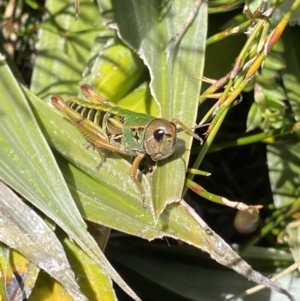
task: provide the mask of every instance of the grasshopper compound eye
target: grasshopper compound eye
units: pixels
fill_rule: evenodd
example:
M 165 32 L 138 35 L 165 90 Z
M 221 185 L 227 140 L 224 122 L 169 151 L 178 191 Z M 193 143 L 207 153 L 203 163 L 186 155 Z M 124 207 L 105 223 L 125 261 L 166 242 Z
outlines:
M 144 147 L 147 154 L 151 156 L 152 160 L 156 161 L 161 160 L 171 155 L 175 151 L 176 143 L 176 132 L 177 130 L 175 125 L 165 119 L 158 118 L 151 121 L 147 126 L 145 130 L 144 143 Z
M 156 142 L 161 143 L 165 135 L 165 133 L 164 129 L 158 129 L 159 130 L 155 130 L 153 133 L 153 136 Z

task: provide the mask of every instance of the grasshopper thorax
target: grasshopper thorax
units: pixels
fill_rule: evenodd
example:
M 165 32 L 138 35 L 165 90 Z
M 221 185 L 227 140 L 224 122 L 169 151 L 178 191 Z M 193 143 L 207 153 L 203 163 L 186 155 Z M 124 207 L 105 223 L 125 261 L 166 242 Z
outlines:
M 144 143 L 144 148 L 147 154 L 151 156 L 151 159 L 155 161 L 164 159 L 174 153 L 176 145 L 176 135 L 177 129 L 174 123 L 162 118 L 156 118 L 149 123 L 145 128 Z

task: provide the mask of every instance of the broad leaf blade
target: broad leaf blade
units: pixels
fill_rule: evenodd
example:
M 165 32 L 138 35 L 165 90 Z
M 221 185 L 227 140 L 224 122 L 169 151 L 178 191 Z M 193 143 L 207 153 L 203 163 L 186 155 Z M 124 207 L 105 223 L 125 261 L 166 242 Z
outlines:
M 66 257 L 62 246 L 52 231 L 38 215 L 18 198 L 4 183 L 0 182 L 0 201 L 1 229 L 0 238 L 2 242 L 17 250 L 60 282 L 72 297 L 75 300 L 87 300 L 80 291 Z M 32 288 L 33 283 L 27 290 L 24 282 L 22 291 L 19 291 L 19 284 L 13 282 L 7 283 L 9 292 L 15 291 L 14 295 L 24 296 L 27 291 L 27 298 Z M 20 279 L 22 274 L 26 275 L 25 271 L 14 271 L 14 275 L 19 274 Z M 18 268 L 18 263 L 14 262 L 14 267 Z M 20 258 L 18 261 L 20 266 Z
M 49 13 L 46 17 L 40 31 L 39 48 L 31 83 L 31 90 L 41 98 L 44 99 L 49 98 L 53 93 L 72 95 L 76 94 L 78 90 L 78 84 L 82 77 L 82 73 L 90 54 L 90 49 L 98 33 L 99 29 L 104 29 L 99 20 L 100 16 L 95 3 L 88 0 L 81 0 L 81 7 L 80 18 L 76 21 L 73 2 L 66 0 L 61 1 L 55 0 L 47 0 L 46 6 Z
M 64 221 L 70 220 L 78 218 L 78 225 L 84 229 L 87 227 L 78 213 L 77 209 L 72 200 L 52 154 L 40 130 L 21 90 L 6 64 L 0 65 L 0 82 L 2 113 L 2 118 L 0 126 L 1 156 L 0 166 L 1 178 L 16 190 L 32 202 L 49 217 L 57 223 L 62 216 Z M 65 202 L 60 202 L 60 198 L 71 203 L 66 205 Z M 62 193 L 56 193 L 59 189 Z
M 1 145 L 0 152 L 0 178 L 12 187 L 61 227 L 67 234 L 103 268 L 130 295 L 134 298 L 138 300 L 138 298 L 124 282 L 111 266 L 91 236 L 86 230 L 86 226 L 72 198 L 50 150 L 42 134 L 18 84 L 6 64 L 0 65 L 0 85 L 2 109 L 2 118 L 0 126 L 0 141 Z
M 113 284 L 111 280 L 94 262 L 88 255 L 81 250 L 78 246 L 68 239 L 64 233 L 61 233 L 59 236 L 65 249 L 71 266 L 76 275 L 80 275 L 78 278 L 78 283 L 80 286 L 81 290 L 89 300 L 98 300 L 113 301 L 117 299 L 114 292 L 113 288 Z M 84 274 L 84 277 L 80 276 Z
M 164 51 L 168 42 L 187 18 L 194 5 L 194 1 L 179 1 L 167 2 L 127 0 L 125 1 L 111 1 L 116 25 L 121 36 L 141 57 L 149 69 L 152 80 L 151 84 L 152 92 L 160 107 L 160 115 L 167 119 L 178 118 L 189 127 L 194 126 L 197 111 L 198 99 L 198 94 L 200 90 L 200 79 L 203 71 L 207 20 L 207 3 L 203 3 L 195 19 L 182 38 L 173 49 L 169 58 Z M 180 201 L 182 197 L 182 192 L 189 155 L 189 150 L 191 146 L 192 138 L 181 133 L 176 152 L 173 156 L 158 163 L 159 167 L 152 178 L 152 186 L 156 217 L 160 214 L 167 204 Z M 100 2 L 103 6 L 107 8 L 108 3 L 104 4 Z
M 276 208 L 283 208 L 290 205 L 298 199 L 300 195 L 299 192 L 300 181 L 299 179 L 300 167 L 300 162 L 299 151 L 300 147 L 299 143 L 294 145 L 267 145 L 268 153 L 267 153 L 270 181 L 273 194 L 274 203 Z

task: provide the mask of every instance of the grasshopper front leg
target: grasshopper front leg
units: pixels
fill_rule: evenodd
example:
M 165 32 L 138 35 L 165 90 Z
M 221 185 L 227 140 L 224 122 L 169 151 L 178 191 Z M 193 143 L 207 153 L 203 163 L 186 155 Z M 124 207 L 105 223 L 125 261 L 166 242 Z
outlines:
M 185 132 L 196 139 L 200 141 L 201 145 L 203 143 L 203 139 L 200 137 L 189 128 L 182 122 L 178 119 L 176 118 L 174 118 L 170 121 L 176 125 L 179 125 L 184 131 Z
M 145 202 L 146 193 L 141 184 L 137 179 L 137 174 L 138 168 L 142 159 L 144 158 L 145 154 L 138 154 L 135 158 L 132 164 L 129 175 L 132 180 L 133 181 L 140 192 L 143 206 L 144 208 L 146 207 Z M 99 154 L 102 159 L 103 154 L 101 153 L 101 149 L 105 149 L 116 152 L 121 154 L 128 155 L 128 153 L 126 150 L 116 146 L 108 145 L 104 143 L 101 141 L 95 141 L 93 144 L 96 148 L 99 153 Z
M 131 179 L 132 179 L 139 190 L 141 194 L 143 207 L 145 208 L 146 207 L 145 203 L 145 199 L 146 195 L 145 191 L 142 186 L 138 181 L 136 175 L 137 177 L 137 172 L 139 165 L 141 161 L 144 157 L 146 155 L 142 154 L 138 154 L 135 158 L 132 164 L 130 171 L 130 175 Z

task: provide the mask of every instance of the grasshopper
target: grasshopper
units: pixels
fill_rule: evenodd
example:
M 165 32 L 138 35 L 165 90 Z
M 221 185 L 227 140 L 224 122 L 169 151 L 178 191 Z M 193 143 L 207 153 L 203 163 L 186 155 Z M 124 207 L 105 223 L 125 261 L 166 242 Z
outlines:
M 101 160 L 98 166 L 99 169 L 105 160 L 105 158 L 102 152 L 103 149 L 121 154 L 132 156 L 134 159 L 129 174 L 141 194 L 143 206 L 145 202 L 145 192 L 142 186 L 139 182 L 136 177 L 139 165 L 142 159 L 147 155 L 154 161 L 161 160 L 168 157 L 174 153 L 177 141 L 178 126 L 183 129 L 186 133 L 201 141 L 203 140 L 178 119 L 174 118 L 170 121 L 162 118 L 157 118 L 150 115 L 134 112 L 118 107 L 97 93 L 91 86 L 85 84 L 81 86 L 81 93 L 90 101 L 88 102 L 77 98 L 65 101 L 59 95 L 53 95 L 51 98 L 53 105 L 63 113 L 80 132 L 91 145 L 98 151 Z

